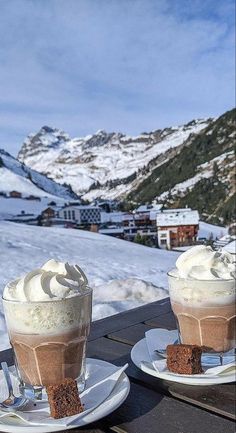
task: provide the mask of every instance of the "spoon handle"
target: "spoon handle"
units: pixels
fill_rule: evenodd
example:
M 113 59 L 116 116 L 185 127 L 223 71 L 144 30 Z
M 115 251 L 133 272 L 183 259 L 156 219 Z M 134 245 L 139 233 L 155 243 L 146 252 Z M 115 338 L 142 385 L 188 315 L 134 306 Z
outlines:
M 13 395 L 13 391 L 12 382 L 11 380 L 8 366 L 6 362 L 2 362 L 1 364 L 1 368 L 2 368 L 5 379 L 6 380 L 9 392 L 9 395 Z

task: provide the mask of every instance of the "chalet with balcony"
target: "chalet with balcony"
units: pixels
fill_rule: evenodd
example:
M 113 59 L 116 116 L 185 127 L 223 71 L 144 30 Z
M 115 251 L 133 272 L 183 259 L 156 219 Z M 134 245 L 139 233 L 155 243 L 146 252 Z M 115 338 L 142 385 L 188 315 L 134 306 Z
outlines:
M 171 249 L 175 247 L 188 246 L 196 244 L 199 225 L 199 216 L 198 211 L 187 208 L 182 209 L 167 209 L 162 211 L 156 215 L 157 235 L 158 245 L 160 248 Z

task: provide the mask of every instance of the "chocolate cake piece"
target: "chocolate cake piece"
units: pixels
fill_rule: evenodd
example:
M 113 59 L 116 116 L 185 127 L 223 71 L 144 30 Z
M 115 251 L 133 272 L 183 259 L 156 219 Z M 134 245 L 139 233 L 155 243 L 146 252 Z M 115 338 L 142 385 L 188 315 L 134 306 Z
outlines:
M 52 417 L 56 419 L 74 415 L 83 412 L 83 407 L 80 400 L 78 392 L 77 385 L 76 381 L 70 378 L 67 378 L 55 385 L 48 385 L 46 388 L 50 409 L 50 413 Z
M 176 373 L 189 375 L 202 373 L 203 371 L 201 365 L 201 358 L 202 350 L 200 346 L 195 345 L 179 344 L 174 345 L 167 345 L 167 368 L 172 372 Z

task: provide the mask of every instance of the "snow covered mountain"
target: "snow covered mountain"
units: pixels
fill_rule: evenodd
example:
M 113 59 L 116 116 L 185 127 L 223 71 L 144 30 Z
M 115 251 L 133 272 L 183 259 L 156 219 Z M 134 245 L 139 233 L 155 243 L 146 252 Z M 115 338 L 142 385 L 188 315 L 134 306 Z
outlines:
M 8 153 L 0 149 L 0 193 L 8 194 L 12 191 L 17 191 L 21 193 L 23 197 L 26 196 L 33 195 L 37 197 L 59 197 L 65 199 L 75 198 L 76 196 L 73 192 L 70 187 L 58 184 L 53 180 L 48 178 L 44 175 L 37 172 L 29 167 L 26 166 L 13 157 Z
M 58 182 L 70 184 L 73 190 L 78 194 L 83 194 L 83 198 L 90 200 L 97 198 L 122 198 L 130 192 L 145 176 L 145 170 L 152 165 L 153 159 L 157 163 L 166 161 L 178 152 L 187 140 L 210 124 L 211 119 L 193 121 L 186 125 L 177 127 L 173 127 L 142 134 L 136 137 L 132 137 L 119 133 L 108 133 L 102 130 L 83 138 L 76 138 L 70 139 L 68 135 L 56 128 L 42 127 L 38 133 L 28 135 L 18 155 L 19 160 L 38 171 L 48 175 Z
M 235 133 L 235 110 L 231 110 L 216 119 L 194 120 L 185 125 L 177 127 L 172 127 L 141 134 L 135 137 L 128 136 L 120 133 L 108 133 L 100 130 L 96 134 L 81 138 L 72 139 L 62 131 L 44 126 L 38 133 L 29 135 L 25 141 L 19 153 L 19 160 L 31 167 L 51 177 L 58 182 L 70 184 L 75 192 L 82 195 L 84 199 L 91 201 L 97 198 L 125 200 L 125 205 L 129 207 L 154 200 L 160 202 L 169 207 L 182 207 L 187 205 L 198 210 L 203 220 L 218 224 L 227 224 L 233 221 L 235 217 L 234 205 L 235 195 L 234 169 L 235 161 L 234 151 Z

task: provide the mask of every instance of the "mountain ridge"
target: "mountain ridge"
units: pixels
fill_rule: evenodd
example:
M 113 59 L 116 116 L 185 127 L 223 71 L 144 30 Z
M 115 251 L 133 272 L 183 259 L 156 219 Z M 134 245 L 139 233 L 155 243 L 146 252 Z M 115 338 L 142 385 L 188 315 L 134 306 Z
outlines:
M 99 197 L 104 198 L 122 198 L 128 191 L 129 178 L 133 179 L 139 173 L 147 167 L 149 163 L 157 157 L 162 158 L 162 155 L 181 145 L 193 133 L 197 132 L 209 124 L 212 119 L 192 121 L 185 125 L 156 130 L 133 137 L 117 132 L 108 133 L 102 130 L 82 138 L 75 138 L 71 139 L 61 130 L 53 129 L 51 133 L 45 132 L 45 127 L 41 128 L 39 132 L 26 138 L 18 155 L 19 160 L 32 168 L 49 176 L 58 182 L 67 182 L 77 194 L 83 195 L 85 199 L 92 200 Z M 127 188 L 119 188 L 120 184 L 127 185 Z
M 233 144 L 235 136 L 234 128 L 235 108 L 216 118 L 195 119 L 181 126 L 165 128 L 142 133 L 134 137 L 117 132 L 107 132 L 99 129 L 95 134 L 84 137 L 72 138 L 62 130 L 45 126 L 36 134 L 30 134 L 24 142 L 18 156 L 20 161 L 37 170 L 51 177 L 58 182 L 70 184 L 74 191 L 88 201 L 96 199 L 115 199 L 126 202 L 130 206 L 154 200 L 161 202 L 170 207 L 189 205 L 198 209 L 201 215 L 206 221 L 220 223 L 230 223 L 234 215 L 232 203 L 235 191 L 233 184 L 233 169 L 234 161 Z

